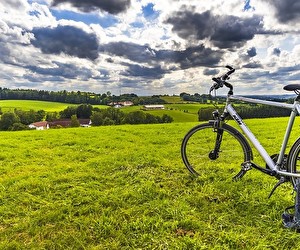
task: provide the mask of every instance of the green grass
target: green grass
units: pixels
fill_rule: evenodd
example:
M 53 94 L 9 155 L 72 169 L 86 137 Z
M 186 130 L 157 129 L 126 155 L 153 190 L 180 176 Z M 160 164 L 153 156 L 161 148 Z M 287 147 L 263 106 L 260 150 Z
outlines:
M 37 101 L 27 100 L 0 100 L 0 106 L 3 112 L 9 112 L 7 111 L 13 112 L 15 108 L 27 111 L 32 109 L 36 111 L 40 110 L 44 110 L 47 112 L 57 112 L 61 111 L 65 109 L 69 106 L 75 105 L 77 104 L 70 104 L 54 102 Z M 145 111 L 152 114 L 160 116 L 164 114 L 170 115 L 174 120 L 174 122 L 196 122 L 198 119 L 197 111 L 198 113 L 199 108 L 205 106 L 200 104 L 168 104 L 165 105 L 167 109 L 160 111 L 155 110 L 153 111 Z M 139 110 L 142 110 L 142 106 L 131 106 L 122 108 L 121 107 L 121 111 L 127 113 Z M 108 106 L 104 105 L 93 105 L 93 107 L 97 107 L 101 109 L 108 108 Z
M 180 146 L 183 136 L 195 123 L 174 123 L 153 125 L 126 125 L 106 127 L 65 129 L 41 131 L 0 132 L 1 143 L 0 158 L 0 249 L 296 249 L 300 249 L 299 234 L 284 228 L 281 222 L 281 214 L 286 207 L 293 204 L 290 184 L 282 185 L 271 198 L 266 199 L 276 180 L 252 169 L 241 181 L 232 182 L 231 177 L 240 170 L 238 165 L 234 173 L 216 178 L 212 175 L 204 178 L 192 178 L 181 162 Z M 264 119 L 269 122 L 270 128 L 262 124 L 262 120 L 250 120 L 246 123 L 258 133 L 259 138 L 267 137 L 261 143 L 268 145 L 267 150 L 274 154 L 280 146 L 281 129 L 286 125 L 287 118 Z M 292 136 L 293 141 L 299 133 L 299 121 Z M 219 163 L 219 174 L 225 166 Z
M 30 100 L 0 100 L 0 106 L 3 112 L 7 112 L 9 111 L 13 112 L 15 108 L 27 111 L 32 109 L 36 111 L 40 110 L 44 110 L 47 112 L 52 112 L 59 111 L 63 110 L 69 106 L 71 106 L 75 104 L 70 104 L 55 102 L 38 101 Z
M 164 100 L 168 103 L 183 103 L 186 101 L 184 101 L 179 97 L 181 96 L 160 96 L 160 99 Z

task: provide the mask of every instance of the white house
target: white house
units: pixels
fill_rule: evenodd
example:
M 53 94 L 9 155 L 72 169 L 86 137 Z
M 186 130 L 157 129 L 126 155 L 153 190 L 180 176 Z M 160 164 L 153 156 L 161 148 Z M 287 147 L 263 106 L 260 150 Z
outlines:
M 39 130 L 49 129 L 49 123 L 46 121 L 39 121 L 41 122 L 36 122 L 29 125 L 29 128 Z

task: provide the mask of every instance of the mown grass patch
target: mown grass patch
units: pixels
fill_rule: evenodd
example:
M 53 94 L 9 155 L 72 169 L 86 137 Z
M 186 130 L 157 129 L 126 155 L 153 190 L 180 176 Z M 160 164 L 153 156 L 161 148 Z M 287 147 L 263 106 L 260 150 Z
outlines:
M 195 123 L 175 123 L 173 124 L 141 125 L 126 125 L 106 127 L 66 129 L 41 131 L 1 132 L 0 169 L 0 249 L 7 249 L 238 249 L 280 249 L 299 248 L 298 234 L 282 227 L 281 214 L 286 207 L 293 204 L 290 185 L 286 184 L 277 191 L 271 199 L 266 199 L 276 180 L 252 170 L 240 181 L 232 183 L 232 176 L 222 175 L 222 164 L 218 164 L 221 172 L 219 177 L 192 178 L 184 167 L 180 157 L 180 146 L 183 136 Z M 259 121 L 249 120 L 249 126 L 259 133 L 269 135 L 279 144 L 281 143 L 274 134 L 285 126 L 285 118 L 269 119 L 270 127 L 261 126 Z M 268 150 L 274 150 L 271 144 Z M 236 172 L 240 171 L 237 165 Z

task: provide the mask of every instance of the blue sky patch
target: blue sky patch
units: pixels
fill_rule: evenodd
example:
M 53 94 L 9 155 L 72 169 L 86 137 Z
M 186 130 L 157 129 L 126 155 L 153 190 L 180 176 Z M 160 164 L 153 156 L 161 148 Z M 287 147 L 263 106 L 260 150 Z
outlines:
M 157 16 L 158 18 L 159 12 L 154 10 L 154 4 L 150 3 L 149 4 L 143 7 L 142 10 L 144 16 L 147 20 L 148 18 L 155 19 Z
M 66 11 L 68 10 L 63 11 L 57 10 L 52 9 L 51 11 L 52 15 L 56 17 L 57 20 L 63 20 L 61 19 L 69 20 L 73 20 L 79 22 L 83 22 L 89 25 L 90 24 L 99 24 L 104 28 L 110 27 L 115 25 L 119 22 L 117 18 L 111 15 L 106 15 L 105 17 L 101 17 L 95 14 L 91 13 L 85 13 L 83 14 L 71 11 Z

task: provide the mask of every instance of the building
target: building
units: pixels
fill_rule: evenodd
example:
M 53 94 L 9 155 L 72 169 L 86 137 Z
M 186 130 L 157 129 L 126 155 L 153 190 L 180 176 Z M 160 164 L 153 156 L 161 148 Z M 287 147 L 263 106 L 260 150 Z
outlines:
M 125 101 L 121 102 L 112 102 L 107 105 L 117 108 L 132 106 L 133 104 L 133 102 L 129 101 Z
M 51 128 L 64 127 L 70 127 L 71 123 L 71 119 L 64 119 L 62 120 L 58 120 L 50 122 L 45 121 L 37 122 L 33 123 L 29 125 L 29 128 L 38 130 L 42 130 Z M 89 119 L 78 119 L 79 123 L 81 127 L 90 127 L 91 125 L 91 120 Z
M 39 130 L 49 129 L 49 123 L 46 121 L 39 121 L 41 122 L 36 122 L 29 125 L 29 128 Z
M 144 105 L 143 108 L 145 110 L 161 110 L 165 109 L 164 105 Z

